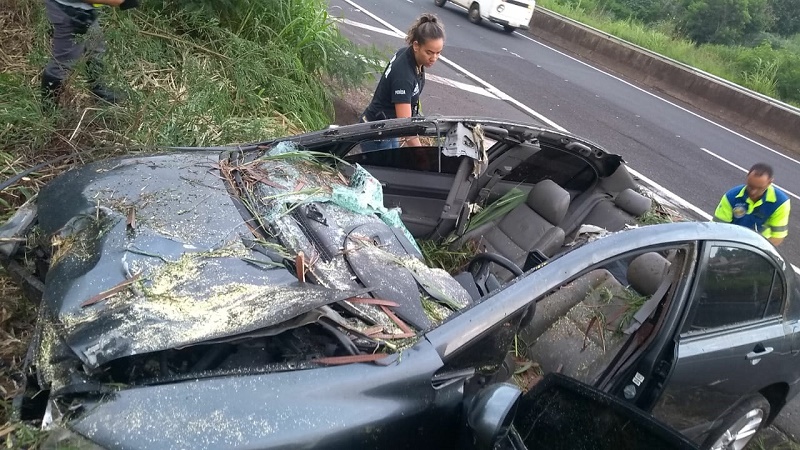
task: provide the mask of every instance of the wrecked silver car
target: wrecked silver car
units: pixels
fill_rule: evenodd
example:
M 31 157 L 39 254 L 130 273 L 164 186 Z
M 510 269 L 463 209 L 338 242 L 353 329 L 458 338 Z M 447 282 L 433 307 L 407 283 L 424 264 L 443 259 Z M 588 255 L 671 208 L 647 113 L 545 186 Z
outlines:
M 21 417 L 63 431 L 56 438 L 89 441 L 105 448 L 185 448 L 382 447 L 487 448 L 507 439 L 508 422 L 488 431 L 469 422 L 471 407 L 489 387 L 511 380 L 526 392 L 545 374 L 558 372 L 602 390 L 666 422 L 706 449 L 744 444 L 796 394 L 800 367 L 795 359 L 800 341 L 787 323 L 800 317 L 794 273 L 765 239 L 741 227 L 709 223 L 682 223 L 637 227 L 637 218 L 651 210 L 651 199 L 641 194 L 620 157 L 574 136 L 520 124 L 473 118 L 414 118 L 353 125 L 232 148 L 181 149 L 165 154 L 100 161 L 60 175 L 0 229 L 2 262 L 41 302 L 38 331 L 28 356 L 28 388 L 17 404 Z M 403 136 L 420 136 L 423 146 L 369 150 Z

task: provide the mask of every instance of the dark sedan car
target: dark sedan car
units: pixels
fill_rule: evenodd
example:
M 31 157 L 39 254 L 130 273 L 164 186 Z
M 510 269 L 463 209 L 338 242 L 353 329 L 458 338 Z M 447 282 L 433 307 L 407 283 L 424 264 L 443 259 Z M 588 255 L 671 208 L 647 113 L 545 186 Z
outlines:
M 415 118 L 354 125 L 235 148 L 187 149 L 167 154 L 106 160 L 64 173 L 0 229 L 0 254 L 7 269 L 42 300 L 37 333 L 30 352 L 28 390 L 18 403 L 23 419 L 37 419 L 106 448 L 453 448 L 468 445 L 489 449 L 508 435 L 483 432 L 471 422 L 470 407 L 509 379 L 527 391 L 544 374 L 559 373 L 599 389 L 667 423 L 704 448 L 740 448 L 799 391 L 798 287 L 793 270 L 764 238 L 742 227 L 716 223 L 676 223 L 638 227 L 637 218 L 650 210 L 650 199 L 641 194 L 620 158 L 574 136 L 520 124 L 476 118 Z M 371 151 L 365 142 L 418 135 L 425 146 Z M 440 269 L 433 262 L 461 255 L 466 261 Z M 489 439 L 456 439 L 466 431 Z

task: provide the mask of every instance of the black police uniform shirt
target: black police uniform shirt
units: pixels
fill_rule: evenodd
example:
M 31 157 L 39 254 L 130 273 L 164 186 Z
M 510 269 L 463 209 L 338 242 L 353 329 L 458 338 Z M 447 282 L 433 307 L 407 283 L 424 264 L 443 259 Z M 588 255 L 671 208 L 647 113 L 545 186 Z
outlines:
M 370 104 L 364 112 L 364 120 L 371 121 L 396 118 L 395 103 L 410 103 L 412 116 L 417 116 L 419 112 L 419 97 L 425 82 L 424 66 L 418 71 L 412 45 L 397 51 L 387 65 L 379 82 Z

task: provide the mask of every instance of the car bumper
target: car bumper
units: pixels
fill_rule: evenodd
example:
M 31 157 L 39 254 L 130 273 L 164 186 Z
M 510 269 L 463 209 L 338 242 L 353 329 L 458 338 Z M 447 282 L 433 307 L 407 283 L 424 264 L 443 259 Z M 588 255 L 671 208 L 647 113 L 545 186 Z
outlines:
M 509 26 L 514 28 L 526 30 L 530 29 L 529 24 L 520 24 L 516 23 L 500 18 L 494 17 L 490 17 L 489 20 L 494 23 L 505 26 Z

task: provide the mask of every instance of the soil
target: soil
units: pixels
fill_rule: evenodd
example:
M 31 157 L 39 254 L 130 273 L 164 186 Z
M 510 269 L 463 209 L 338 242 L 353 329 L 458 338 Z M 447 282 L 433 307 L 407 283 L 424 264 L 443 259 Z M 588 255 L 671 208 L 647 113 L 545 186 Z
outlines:
M 333 100 L 334 112 L 334 124 L 339 125 L 346 125 L 360 122 L 360 116 L 371 100 L 374 86 L 369 86 L 351 89 L 345 91 L 339 96 Z

